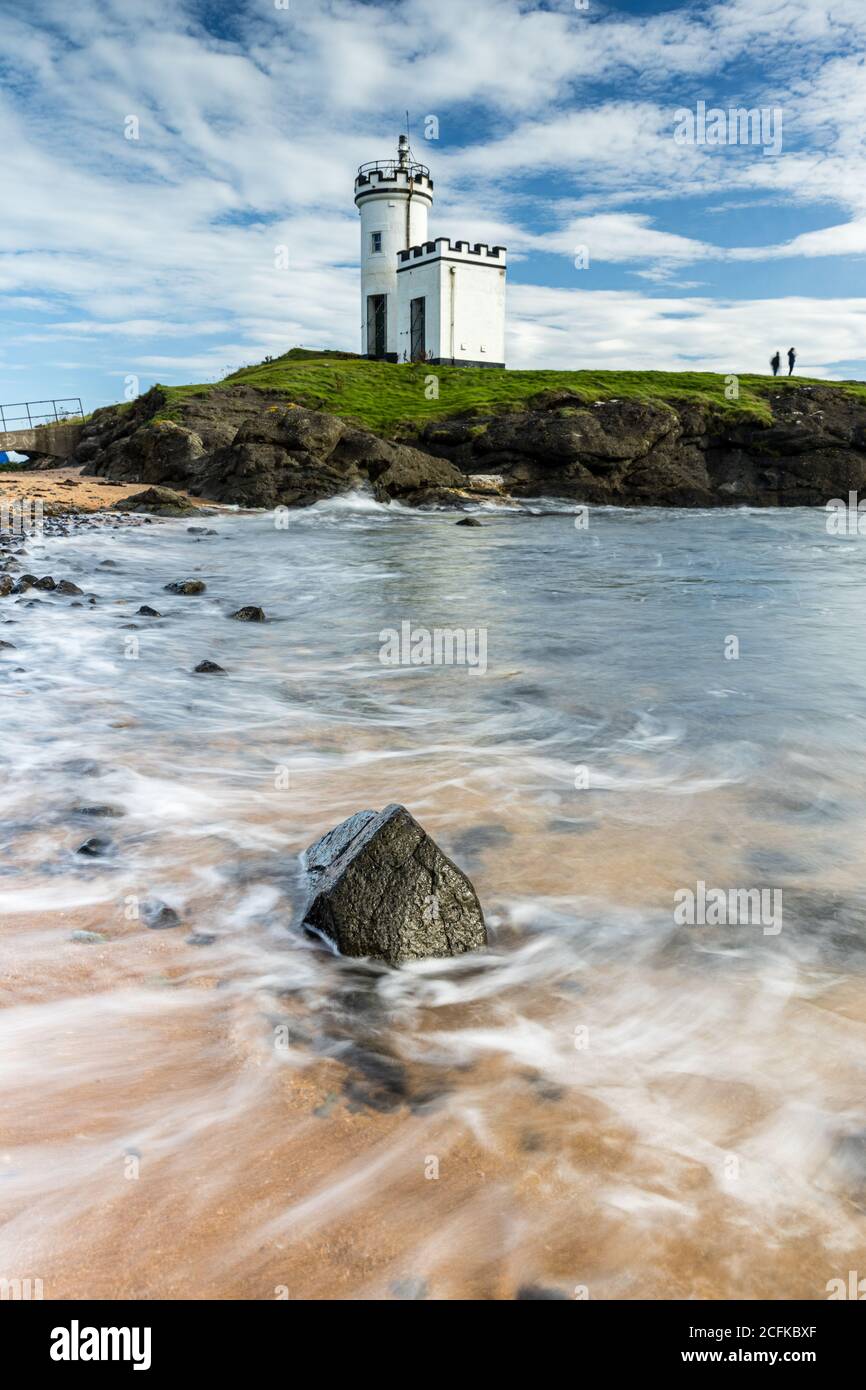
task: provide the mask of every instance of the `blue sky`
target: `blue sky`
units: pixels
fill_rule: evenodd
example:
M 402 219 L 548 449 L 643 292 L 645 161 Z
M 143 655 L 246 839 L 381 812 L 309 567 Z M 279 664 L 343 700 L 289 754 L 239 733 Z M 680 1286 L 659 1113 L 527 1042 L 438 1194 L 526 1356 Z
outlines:
M 550 0 L 204 0 L 0 0 L 0 117 L 6 196 L 0 227 L 0 402 L 81 394 L 88 409 L 154 383 L 213 380 L 232 368 L 294 346 L 359 348 L 358 223 L 351 190 L 357 164 L 391 154 L 408 107 L 415 156 L 431 166 L 436 188 L 431 233 L 506 244 L 509 250 L 508 361 L 512 367 L 698 368 L 728 372 L 763 371 L 773 350 L 797 346 L 802 371 L 829 378 L 866 375 L 866 0 L 725 0 L 718 4 Z M 689 144 L 675 139 L 678 111 L 696 111 L 699 104 L 775 111 L 778 149 L 743 143 Z M 438 120 L 438 140 L 423 138 L 429 116 Z

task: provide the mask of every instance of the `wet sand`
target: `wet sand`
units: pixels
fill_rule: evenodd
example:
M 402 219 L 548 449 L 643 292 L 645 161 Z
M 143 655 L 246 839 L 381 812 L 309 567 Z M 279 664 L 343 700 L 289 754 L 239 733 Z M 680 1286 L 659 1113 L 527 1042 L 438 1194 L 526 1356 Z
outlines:
M 241 579 L 224 518 L 213 541 L 189 538 L 183 524 L 67 543 L 65 573 L 86 562 L 100 599 L 93 611 L 8 605 L 18 650 L 3 691 L 11 739 L 0 752 L 7 790 L 0 840 L 0 1106 L 0 1274 L 43 1279 L 46 1298 L 462 1299 L 565 1298 L 826 1298 L 826 1282 L 861 1266 L 866 1227 L 862 1061 L 866 1011 L 866 951 L 847 906 L 859 902 L 862 777 L 851 759 L 828 760 L 817 741 L 753 752 L 760 738 L 750 709 L 744 726 L 751 742 L 702 745 L 683 715 L 658 713 L 671 693 L 645 679 L 620 710 L 595 712 L 587 682 L 558 742 L 550 713 L 570 693 L 529 650 L 476 681 L 465 673 L 374 673 L 362 627 L 352 645 L 310 617 L 310 598 L 339 613 L 341 585 L 381 584 L 383 556 L 345 547 L 340 521 L 323 539 L 323 554 L 342 544 L 334 569 L 312 572 L 313 541 L 302 547 L 302 568 L 271 564 L 255 581 Z M 492 947 L 478 956 L 391 969 L 337 958 L 297 928 L 297 855 L 321 831 L 353 810 L 402 800 L 473 879 L 488 917 Z M 683 883 L 764 881 L 762 863 L 785 881 L 785 930 L 677 928 L 670 906 Z M 160 627 L 140 624 L 140 659 L 124 666 L 120 636 L 142 600 L 166 611 Z M 129 907 L 151 894 L 177 907 L 182 927 L 150 931 Z M 208 580 L 204 599 L 168 600 L 164 582 L 199 570 Z M 255 630 L 224 621 L 231 606 L 261 598 L 270 618 Z M 75 849 L 91 833 L 110 834 L 117 848 L 106 861 L 81 861 Z M 228 681 L 196 683 L 188 668 L 210 653 L 228 667 Z M 694 700 L 697 678 L 672 670 L 669 689 Z M 587 760 L 596 782 L 574 790 L 574 762 Z M 111 804 L 120 815 L 92 821 L 79 808 Z M 446 519 L 430 542 L 443 552 L 452 539 Z M 99 577 L 100 555 L 117 565 Z
M 49 469 L 15 472 L 0 471 L 0 500 L 12 505 L 17 502 L 41 501 L 46 515 L 60 515 L 71 511 L 96 512 L 110 508 L 118 501 L 142 492 L 147 485 L 140 483 L 117 483 L 96 477 L 84 476 L 81 467 L 63 467 Z M 206 506 L 201 500 L 183 494 L 193 505 Z

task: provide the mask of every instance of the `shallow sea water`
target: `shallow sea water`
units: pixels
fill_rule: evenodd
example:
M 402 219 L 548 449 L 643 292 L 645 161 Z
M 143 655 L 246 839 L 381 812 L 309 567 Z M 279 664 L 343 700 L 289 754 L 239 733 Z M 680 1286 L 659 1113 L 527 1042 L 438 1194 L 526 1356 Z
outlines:
M 529 1290 L 567 1298 L 826 1298 L 826 1282 L 862 1265 L 866 1204 L 864 875 L 866 656 L 860 639 L 866 560 L 862 543 L 827 536 L 823 512 L 593 510 L 585 531 L 562 506 L 483 510 L 484 530 L 456 527 L 453 514 L 417 513 L 353 498 L 292 514 L 283 531 L 268 516 L 225 513 L 196 520 L 219 534 L 191 535 L 185 521 L 29 542 L 26 569 L 72 579 L 99 601 L 76 608 L 49 593 L 0 601 L 2 743 L 0 822 L 0 1276 L 43 1279 L 46 1297 L 509 1299 Z M 402 801 L 474 881 L 490 927 L 487 953 L 393 969 L 338 958 L 298 928 L 301 850 L 348 813 Z M 402 624 L 485 630 L 487 668 L 382 666 L 380 633 Z M 673 895 L 696 885 L 781 892 L 783 925 L 679 925 Z M 134 912 L 149 897 L 173 906 L 183 925 L 153 931 Z M 163 585 L 190 576 L 206 581 L 205 595 L 176 598 Z M 245 603 L 264 607 L 267 624 L 236 624 L 226 616 Z M 75 852 L 94 833 L 112 841 L 104 858 Z M 190 674 L 206 658 L 226 668 L 223 677 Z

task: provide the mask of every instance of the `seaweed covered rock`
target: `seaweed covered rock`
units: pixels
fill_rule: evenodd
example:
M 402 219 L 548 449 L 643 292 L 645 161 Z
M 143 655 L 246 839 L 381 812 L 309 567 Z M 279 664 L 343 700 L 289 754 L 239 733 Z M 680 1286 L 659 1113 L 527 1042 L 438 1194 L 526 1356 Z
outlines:
M 195 514 L 197 507 L 182 494 L 166 487 L 152 486 L 132 496 L 124 498 L 113 504 L 113 509 L 125 512 L 142 512 L 171 517 L 181 517 Z

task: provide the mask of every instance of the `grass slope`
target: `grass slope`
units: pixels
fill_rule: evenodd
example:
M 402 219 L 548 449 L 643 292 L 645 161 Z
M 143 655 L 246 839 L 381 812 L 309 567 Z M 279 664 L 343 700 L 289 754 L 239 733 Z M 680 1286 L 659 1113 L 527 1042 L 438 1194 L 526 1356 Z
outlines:
M 184 398 L 239 384 L 285 393 L 288 401 L 356 419 L 377 433 L 392 434 L 402 425 L 416 425 L 432 419 L 469 413 L 498 413 L 523 407 L 541 391 L 565 388 L 588 401 L 630 397 L 668 402 L 695 401 L 750 418 L 771 419 L 769 393 L 798 385 L 833 385 L 866 401 L 866 383 L 835 383 L 795 377 L 791 379 L 749 375 L 739 376 L 739 399 L 734 401 L 725 398 L 726 378 L 714 373 L 642 371 L 517 371 L 475 368 L 434 367 L 424 364 L 402 365 L 373 362 L 347 354 L 294 349 L 279 358 L 239 370 L 216 384 L 164 388 L 169 399 L 162 417 L 175 417 Z M 428 400 L 429 379 L 435 379 L 439 396 Z

